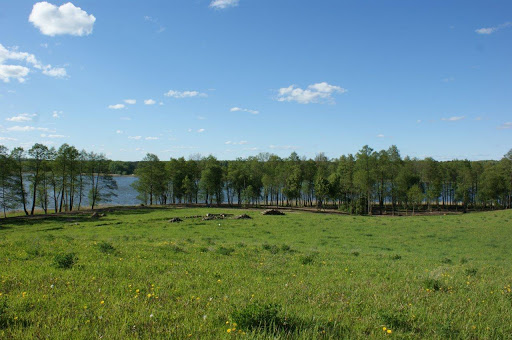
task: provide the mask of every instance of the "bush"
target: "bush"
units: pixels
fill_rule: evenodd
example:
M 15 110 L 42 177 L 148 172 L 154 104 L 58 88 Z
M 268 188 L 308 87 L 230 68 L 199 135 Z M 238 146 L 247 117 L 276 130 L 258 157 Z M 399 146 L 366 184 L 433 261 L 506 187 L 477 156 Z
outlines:
M 446 288 L 439 280 L 431 278 L 427 279 L 426 279 L 424 283 L 426 289 L 429 289 L 433 291 L 439 291 L 446 290 Z
M 232 315 L 233 321 L 237 323 L 241 329 L 250 330 L 264 329 L 265 330 L 286 330 L 292 328 L 290 324 L 286 322 L 286 318 L 281 317 L 281 306 L 277 304 L 273 304 L 271 303 L 267 304 L 251 303 L 241 310 L 233 312 Z
M 301 263 L 304 265 L 312 264 L 314 261 L 314 255 L 310 254 L 311 255 L 308 255 L 301 257 Z
M 77 260 L 77 258 L 74 253 L 60 253 L 54 256 L 54 266 L 58 268 L 67 269 L 71 268 L 75 263 Z
M 222 246 L 217 249 L 217 253 L 221 254 L 222 255 L 229 256 L 236 250 L 233 248 L 227 248 Z
M 469 269 L 465 269 L 465 275 L 468 276 L 474 276 L 476 275 L 478 270 L 475 268 L 467 268 Z
M 97 245 L 100 252 L 108 254 L 111 254 L 115 252 L 115 250 L 114 246 L 110 243 L 103 241 Z
M 7 327 L 8 322 L 7 311 L 7 300 L 4 296 L 4 298 L 0 299 L 0 329 Z

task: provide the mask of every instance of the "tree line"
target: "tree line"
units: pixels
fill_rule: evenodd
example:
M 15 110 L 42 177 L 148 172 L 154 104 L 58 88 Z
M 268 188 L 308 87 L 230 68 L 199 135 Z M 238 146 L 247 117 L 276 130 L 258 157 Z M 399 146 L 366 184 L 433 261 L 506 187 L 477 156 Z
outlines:
M 110 174 L 110 161 L 105 155 L 92 152 L 81 151 L 65 143 L 57 149 L 53 147 L 49 148 L 42 144 L 35 144 L 29 150 L 25 150 L 21 147 L 17 147 L 10 151 L 4 146 L 0 145 L 0 206 L 5 217 L 8 210 L 22 208 L 25 215 L 33 215 L 36 208 L 45 211 L 43 213 L 69 211 L 82 208 L 86 197 L 91 210 L 100 203 L 107 202 L 116 194 L 117 184 Z
M 322 152 L 313 159 L 301 158 L 294 152 L 285 159 L 273 154 L 261 153 L 256 156 L 230 161 L 221 161 L 212 156 L 204 157 L 195 156 L 188 160 L 181 158 L 162 161 L 154 154 L 147 154 L 134 170 L 138 180 L 132 185 L 138 191 L 138 199 L 145 204 L 194 203 L 242 205 L 246 204 L 313 207 L 334 207 L 352 214 L 393 213 L 400 209 L 410 210 L 459 209 L 463 210 L 480 208 L 485 209 L 511 208 L 512 190 L 512 149 L 500 161 L 471 161 L 467 160 L 437 161 L 432 158 L 419 159 L 401 156 L 397 146 L 392 146 L 386 150 L 376 151 L 365 145 L 359 152 L 329 160 Z

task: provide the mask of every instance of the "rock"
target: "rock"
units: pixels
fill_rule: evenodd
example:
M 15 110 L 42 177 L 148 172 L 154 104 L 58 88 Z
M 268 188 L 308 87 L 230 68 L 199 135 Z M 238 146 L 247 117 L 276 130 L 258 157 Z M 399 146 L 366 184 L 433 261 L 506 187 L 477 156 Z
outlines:
M 174 223 L 178 223 L 184 221 L 180 218 L 176 217 L 171 219 L 167 222 Z
M 237 219 L 252 219 L 252 217 L 250 217 L 250 216 L 246 214 L 241 214 L 243 215 L 240 215 L 234 218 Z
M 285 213 L 279 210 L 275 209 L 268 209 L 261 213 L 264 215 L 285 215 Z

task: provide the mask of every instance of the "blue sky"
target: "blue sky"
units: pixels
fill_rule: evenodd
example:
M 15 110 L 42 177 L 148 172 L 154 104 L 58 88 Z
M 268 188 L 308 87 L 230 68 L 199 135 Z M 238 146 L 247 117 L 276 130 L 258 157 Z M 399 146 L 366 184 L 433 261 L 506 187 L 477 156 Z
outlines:
M 365 144 L 379 150 L 394 144 L 406 155 L 422 158 L 428 156 L 441 160 L 457 158 L 480 159 L 500 159 L 512 146 L 512 1 L 365 1 L 237 0 L 113 1 L 96 0 L 47 2 L 0 0 L 0 143 L 10 148 L 21 146 L 27 148 L 37 142 L 58 146 L 65 142 L 90 151 L 103 152 L 113 159 L 140 160 L 149 151 L 164 159 L 195 154 L 212 154 L 221 159 L 231 159 L 269 152 L 285 157 L 293 151 L 309 157 L 324 151 L 329 158 L 356 152 Z

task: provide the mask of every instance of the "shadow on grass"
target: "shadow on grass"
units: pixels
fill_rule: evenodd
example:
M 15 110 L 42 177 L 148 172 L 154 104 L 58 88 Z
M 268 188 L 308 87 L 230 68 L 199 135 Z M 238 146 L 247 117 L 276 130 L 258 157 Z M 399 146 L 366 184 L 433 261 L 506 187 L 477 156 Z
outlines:
M 116 216 L 138 215 L 147 214 L 155 210 L 161 210 L 170 209 L 167 207 L 149 207 L 132 206 L 128 207 L 111 207 L 92 210 L 85 210 L 47 214 L 39 214 L 27 216 L 26 215 L 20 216 L 8 217 L 4 219 L 0 219 L 0 229 L 7 229 L 13 226 L 21 226 L 38 224 L 42 222 L 59 223 L 77 223 L 101 220 L 101 216 L 99 219 L 90 218 L 93 213 L 104 214 L 108 217 L 109 215 Z

